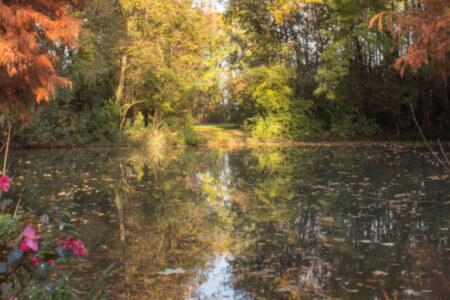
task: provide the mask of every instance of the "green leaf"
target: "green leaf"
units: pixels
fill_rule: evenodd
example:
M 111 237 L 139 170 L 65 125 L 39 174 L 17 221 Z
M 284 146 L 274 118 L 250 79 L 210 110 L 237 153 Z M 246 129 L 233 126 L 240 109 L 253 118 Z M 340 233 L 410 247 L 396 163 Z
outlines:
M 110 276 L 114 273 L 118 271 L 119 270 L 117 270 L 111 274 L 107 274 L 117 263 L 118 262 L 113 262 L 115 263 L 110 264 L 103 272 L 102 274 L 96 282 L 93 287 L 90 294 L 88 299 L 91 300 L 92 300 L 96 299 L 95 295 L 101 283 L 106 277 L 106 276 Z

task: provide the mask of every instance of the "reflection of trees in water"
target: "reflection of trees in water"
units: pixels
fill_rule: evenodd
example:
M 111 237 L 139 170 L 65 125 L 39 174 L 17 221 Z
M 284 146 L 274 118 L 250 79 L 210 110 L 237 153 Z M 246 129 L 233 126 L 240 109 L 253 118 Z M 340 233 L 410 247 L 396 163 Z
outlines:
M 394 290 L 410 289 L 414 291 L 433 289 L 432 298 L 448 294 L 448 244 L 447 237 L 448 219 L 445 205 L 432 206 L 421 203 L 388 203 L 380 200 L 415 190 L 441 198 L 438 192 L 430 193 L 429 188 L 447 195 L 448 187 L 426 179 L 431 170 L 417 171 L 423 163 L 414 156 L 396 157 L 376 149 L 343 148 L 297 148 L 246 150 L 227 152 L 188 149 L 158 153 L 141 153 L 129 150 L 93 152 L 84 151 L 60 152 L 44 156 L 30 153 L 15 161 L 13 179 L 20 183 L 19 175 L 28 176 L 24 199 L 34 199 L 26 204 L 42 213 L 60 205 L 61 201 L 53 198 L 60 192 L 75 193 L 75 202 L 83 206 L 70 217 L 78 219 L 77 227 L 89 247 L 95 272 L 100 272 L 113 260 L 120 260 L 124 268 L 121 274 L 112 279 L 112 293 L 128 297 L 181 298 L 195 295 L 205 278 L 200 278 L 217 253 L 223 253 L 228 248 L 232 277 L 229 284 L 243 295 L 271 298 L 295 298 L 325 295 L 345 298 L 383 296 L 383 289 L 392 297 Z M 182 268 L 186 273 L 168 276 L 157 275 L 167 268 Z
M 62 192 L 75 195 L 75 202 L 82 205 L 79 210 L 75 207 L 71 218 L 79 220 L 77 229 L 86 241 L 89 248 L 89 260 L 95 264 L 89 272 L 94 279 L 112 261 L 119 260 L 123 268 L 121 272 L 111 279 L 110 292 L 119 297 L 182 298 L 196 293 L 197 288 L 204 278 L 198 278 L 198 271 L 207 267 L 208 263 L 216 258 L 216 253 L 222 253 L 226 244 L 225 238 L 217 228 L 218 211 L 211 211 L 198 190 L 196 173 L 206 168 L 213 170 L 217 153 L 208 151 L 203 154 L 187 150 L 169 151 L 158 153 L 125 150 L 98 152 L 74 151 L 69 153 L 56 151 L 51 157 L 30 151 L 26 160 L 19 161 L 20 168 L 14 169 L 21 175 L 28 173 L 37 175 L 28 177 L 27 198 L 38 199 L 29 205 L 39 211 L 53 209 L 47 200 Z M 169 268 L 175 269 L 180 268 L 187 272 L 181 274 L 168 276 L 156 274 Z M 42 180 L 44 172 L 52 175 L 52 180 Z M 55 199 L 53 203 L 58 206 L 59 200 Z M 24 163 L 29 160 L 34 163 Z
M 120 169 L 121 178 L 117 181 L 120 185 L 115 197 L 121 199 L 115 203 L 122 203 L 125 222 L 126 239 L 113 255 L 121 259 L 125 269 L 123 281 L 116 281 L 115 292 L 122 292 L 123 296 L 163 298 L 184 298 L 195 292 L 199 284 L 197 276 L 199 270 L 206 268 L 208 261 L 214 259 L 215 253 L 223 251 L 223 245 L 216 226 L 216 215 L 211 213 L 204 201 L 193 188 L 196 178 L 193 173 L 186 171 L 195 167 L 195 160 L 168 157 L 162 162 L 158 162 L 155 169 L 154 159 L 147 163 L 144 157 L 134 156 L 132 160 L 128 160 L 125 166 Z M 185 273 L 167 276 L 157 274 L 169 268 L 174 269 L 181 268 Z M 126 174 L 135 174 L 127 177 Z
M 421 245 L 431 239 L 434 248 L 444 254 L 446 241 L 439 229 L 443 223 L 436 220 L 428 220 L 428 216 L 433 216 L 437 212 L 426 212 L 429 206 L 416 204 L 392 205 L 371 200 L 367 201 L 355 197 L 354 189 L 346 187 L 342 180 L 356 182 L 370 175 L 374 186 L 395 177 L 390 171 L 382 170 L 375 165 L 382 157 L 376 150 L 366 159 L 359 158 L 361 152 L 338 149 L 325 149 L 321 155 L 312 155 L 307 151 L 303 160 L 295 164 L 283 164 L 284 160 L 292 163 L 291 151 L 280 151 L 266 155 L 260 152 L 255 153 L 244 164 L 249 172 L 236 171 L 234 182 L 240 182 L 241 192 L 247 195 L 246 201 L 252 203 L 244 207 L 238 204 L 233 207 L 236 217 L 234 221 L 235 245 L 231 262 L 235 276 L 232 283 L 235 288 L 250 296 L 291 297 L 333 295 L 343 297 L 357 292 L 361 295 L 383 297 L 383 289 L 390 293 L 404 285 L 416 291 L 428 289 L 447 278 L 444 258 L 436 259 L 441 265 L 435 264 L 433 272 L 423 273 L 419 278 L 411 279 L 411 272 L 409 266 L 417 266 L 418 260 L 407 248 L 414 240 Z M 338 164 L 331 165 L 329 160 L 334 157 L 339 157 Z M 443 295 L 436 287 L 434 296 Z M 276 164 L 266 163 L 274 157 Z M 386 185 L 388 189 L 395 190 L 395 186 Z M 247 178 L 250 172 L 254 178 Z M 349 163 L 356 159 L 357 164 Z M 294 159 L 299 155 L 294 152 Z M 356 179 L 349 180 L 349 175 Z M 292 195 L 294 189 L 298 194 Z

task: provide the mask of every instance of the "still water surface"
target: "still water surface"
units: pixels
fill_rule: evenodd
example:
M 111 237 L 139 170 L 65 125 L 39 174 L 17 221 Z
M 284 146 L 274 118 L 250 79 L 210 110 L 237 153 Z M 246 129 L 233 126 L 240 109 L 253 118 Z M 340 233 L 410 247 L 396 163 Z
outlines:
M 437 166 L 433 165 L 426 152 L 418 149 L 401 149 L 397 152 L 381 147 L 294 147 L 290 148 L 262 148 L 254 150 L 222 150 L 200 149 L 168 150 L 144 152 L 120 149 L 84 150 L 49 150 L 15 151 L 11 168 L 13 180 L 16 185 L 11 195 L 15 197 L 24 191 L 25 206 L 33 209 L 44 221 L 61 222 L 61 229 L 70 232 L 73 224 L 89 248 L 89 261 L 84 268 L 84 276 L 96 278 L 111 262 L 118 261 L 122 269 L 111 278 L 108 290 L 112 299 L 287 299 L 340 297 L 344 299 L 393 297 L 444 298 L 450 294 L 449 279 L 449 180 Z

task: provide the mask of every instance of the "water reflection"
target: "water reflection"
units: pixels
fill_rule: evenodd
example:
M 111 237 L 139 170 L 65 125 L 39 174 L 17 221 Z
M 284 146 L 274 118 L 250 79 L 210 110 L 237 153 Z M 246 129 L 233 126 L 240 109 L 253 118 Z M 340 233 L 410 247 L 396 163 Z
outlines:
M 14 199 L 25 186 L 26 205 L 52 221 L 75 225 L 89 246 L 92 265 L 88 276 L 94 277 L 112 261 L 119 261 L 124 270 L 113 278 L 109 290 L 115 298 L 229 298 L 248 299 L 260 298 L 371 297 L 416 296 L 434 298 L 444 297 L 449 293 L 448 196 L 450 191 L 448 180 L 440 170 L 429 163 L 426 154 L 412 149 L 396 154 L 377 148 L 338 147 L 334 148 L 267 148 L 252 150 L 221 151 L 208 149 L 167 151 L 154 153 L 127 150 L 26 152 L 16 152 L 12 171 L 13 181 L 20 184 L 12 193 Z M 70 210 L 70 217 L 60 212 Z

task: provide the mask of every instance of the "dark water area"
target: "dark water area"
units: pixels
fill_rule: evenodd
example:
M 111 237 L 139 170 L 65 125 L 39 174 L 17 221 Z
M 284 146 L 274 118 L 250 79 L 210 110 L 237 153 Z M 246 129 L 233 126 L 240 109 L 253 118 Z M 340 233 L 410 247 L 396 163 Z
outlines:
M 14 200 L 23 192 L 24 207 L 29 208 L 45 221 L 58 223 L 63 231 L 77 230 L 89 251 L 83 274 L 89 284 L 94 281 L 109 264 L 116 261 L 122 269 L 108 280 L 109 299 L 300 299 L 304 298 L 383 299 L 386 295 L 391 298 L 444 299 L 450 294 L 449 277 L 449 179 L 423 149 L 401 149 L 397 152 L 380 147 L 293 147 L 289 148 L 263 148 L 251 150 L 227 150 L 197 149 L 138 151 L 120 149 L 84 150 L 52 150 L 14 151 L 10 171 L 14 186 L 9 196 Z

